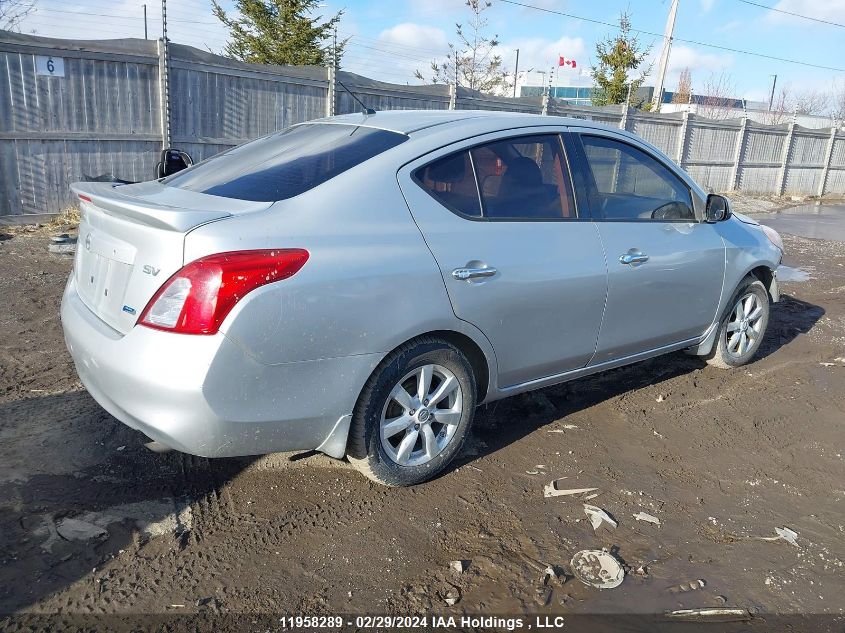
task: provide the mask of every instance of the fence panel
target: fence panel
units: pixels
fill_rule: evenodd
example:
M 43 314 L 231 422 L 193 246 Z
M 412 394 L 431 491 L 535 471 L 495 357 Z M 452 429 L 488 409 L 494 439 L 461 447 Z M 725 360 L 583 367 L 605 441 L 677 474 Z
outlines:
M 806 191 L 817 191 L 820 179 L 822 177 L 827 157 L 827 151 L 830 135 L 828 130 L 810 130 L 796 127 L 796 132 L 794 133 L 786 167 L 784 193 L 797 194 Z
M 825 190 L 825 193 L 836 194 L 845 194 L 845 136 L 842 136 L 840 132 L 835 139 L 831 156 L 830 163 Z
M 672 113 L 663 115 L 637 114 L 629 117 L 629 129 L 671 157 L 675 158 L 683 117 L 681 113 Z
M 158 65 L 155 42 L 132 40 L 109 42 L 87 42 L 35 37 L 5 32 L 0 37 L 0 196 L 0 220 L 28 219 L 35 222 L 72 204 L 74 200 L 68 188 L 69 183 L 105 173 L 117 173 L 128 179 L 149 179 L 152 175 L 160 140 L 160 106 L 157 89 Z M 46 74 L 42 65 L 48 58 L 63 68 L 63 73 Z
M 717 123 L 690 114 L 687 132 L 686 148 L 683 165 L 692 178 L 707 190 L 718 191 L 727 191 L 733 189 L 732 179 L 736 149 L 742 129 L 740 120 L 721 121 Z

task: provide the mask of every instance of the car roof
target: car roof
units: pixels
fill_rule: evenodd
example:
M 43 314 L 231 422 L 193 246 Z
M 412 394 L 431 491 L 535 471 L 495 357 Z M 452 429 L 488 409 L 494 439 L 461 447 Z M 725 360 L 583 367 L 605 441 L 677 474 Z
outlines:
M 435 127 L 440 130 L 450 127 L 458 127 L 471 119 L 475 128 L 486 128 L 490 131 L 515 127 L 535 125 L 573 125 L 609 129 L 616 129 L 597 122 L 574 118 L 524 113 L 477 110 L 393 110 L 389 111 L 378 111 L 373 114 L 353 113 L 320 119 L 310 122 L 333 123 L 371 127 L 409 135 Z

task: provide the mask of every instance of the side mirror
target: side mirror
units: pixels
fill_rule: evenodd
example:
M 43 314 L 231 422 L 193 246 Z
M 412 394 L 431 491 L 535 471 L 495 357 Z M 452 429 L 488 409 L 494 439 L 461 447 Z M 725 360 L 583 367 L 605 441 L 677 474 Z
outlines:
M 705 221 L 709 223 L 714 223 L 726 220 L 730 218 L 732 213 L 730 201 L 727 197 L 717 194 L 709 194 L 706 201 L 705 214 Z
M 183 151 L 171 148 L 162 151 L 160 161 L 156 167 L 156 178 L 159 179 L 173 174 L 183 170 L 193 165 L 193 161 L 190 155 Z

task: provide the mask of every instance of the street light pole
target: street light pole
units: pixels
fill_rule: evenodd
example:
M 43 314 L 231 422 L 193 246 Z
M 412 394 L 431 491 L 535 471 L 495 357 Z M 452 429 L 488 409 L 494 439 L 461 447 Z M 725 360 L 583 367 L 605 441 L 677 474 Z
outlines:
M 513 97 L 516 98 L 518 76 L 519 58 L 519 50 L 517 47 L 516 52 L 516 58 L 515 65 L 514 78 Z
M 148 38 L 147 17 L 147 4 L 142 4 L 143 8 L 144 28 L 144 37 L 146 41 Z

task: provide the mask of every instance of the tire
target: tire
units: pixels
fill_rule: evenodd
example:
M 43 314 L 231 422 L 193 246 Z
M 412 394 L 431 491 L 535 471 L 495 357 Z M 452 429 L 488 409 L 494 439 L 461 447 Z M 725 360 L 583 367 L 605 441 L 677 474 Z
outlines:
M 465 355 L 451 343 L 432 337 L 422 337 L 405 344 L 387 356 L 369 378 L 356 404 L 350 428 L 347 450 L 348 461 L 369 478 L 387 486 L 410 486 L 432 479 L 445 469 L 460 450 L 470 430 L 476 404 L 476 382 L 471 366 Z M 430 387 L 424 392 L 433 398 L 419 398 L 420 383 L 427 380 Z
M 768 325 L 770 308 L 768 292 L 762 282 L 754 278 L 747 278 L 737 290 L 728 306 L 720 324 L 717 338 L 709 355 L 705 357 L 708 364 L 725 369 L 729 369 L 745 365 L 753 358 L 760 346 Z

